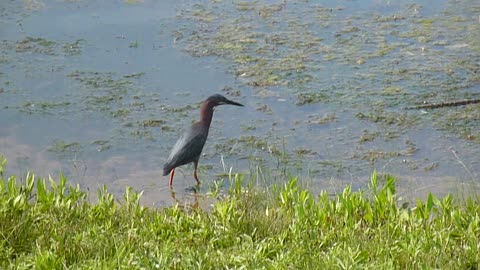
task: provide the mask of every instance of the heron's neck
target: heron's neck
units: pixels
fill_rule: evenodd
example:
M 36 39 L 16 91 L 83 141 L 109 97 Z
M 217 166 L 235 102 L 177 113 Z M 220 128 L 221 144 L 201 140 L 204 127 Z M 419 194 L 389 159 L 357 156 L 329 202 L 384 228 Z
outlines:
M 213 107 L 208 104 L 210 103 L 206 102 L 202 104 L 200 116 L 200 122 L 202 122 L 207 128 L 208 129 L 211 123 L 213 115 Z

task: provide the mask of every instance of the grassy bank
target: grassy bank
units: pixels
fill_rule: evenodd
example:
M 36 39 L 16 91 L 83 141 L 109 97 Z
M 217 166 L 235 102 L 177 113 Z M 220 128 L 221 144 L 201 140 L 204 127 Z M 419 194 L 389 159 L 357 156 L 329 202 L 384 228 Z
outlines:
M 117 268 L 140 269 L 218 269 L 222 268 L 271 269 L 353 269 L 357 268 L 390 269 L 440 268 L 445 269 L 478 269 L 480 260 L 480 205 L 476 199 L 466 199 L 461 202 L 450 196 L 440 199 L 430 195 L 425 202 L 418 201 L 415 207 L 403 207 L 397 204 L 395 192 L 395 179 L 391 177 L 380 177 L 373 173 L 369 190 L 353 192 L 349 187 L 333 198 L 324 193 L 314 198 L 308 190 L 302 190 L 294 179 L 268 193 L 257 187 L 242 184 L 242 177 L 236 176 L 227 194 L 218 197 L 210 210 L 177 208 L 150 209 L 139 205 L 139 195 L 127 188 L 123 203 L 119 203 L 105 190 L 100 190 L 98 203 L 90 203 L 86 194 L 77 187 L 68 186 L 66 179 L 60 175 L 58 181 L 36 179 L 32 173 L 20 181 L 15 176 L 5 177 L 1 165 L 0 174 L 0 268 L 75 269 L 112 269 Z

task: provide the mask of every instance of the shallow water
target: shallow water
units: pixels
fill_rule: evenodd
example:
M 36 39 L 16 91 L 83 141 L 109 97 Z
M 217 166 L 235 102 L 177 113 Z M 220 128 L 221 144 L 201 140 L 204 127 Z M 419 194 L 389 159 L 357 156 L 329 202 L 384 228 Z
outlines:
M 343 1 L 339 2 L 279 1 L 258 2 L 246 1 L 124 1 L 29 1 L 4 2 L 0 7 L 1 54 L 0 59 L 0 151 L 8 160 L 7 172 L 22 175 L 31 170 L 44 177 L 62 172 L 72 181 L 93 192 L 104 183 L 116 195 L 122 194 L 127 185 L 144 191 L 144 204 L 161 205 L 175 202 L 168 190 L 167 177 L 161 177 L 161 169 L 173 144 L 184 127 L 197 119 L 200 102 L 213 93 L 221 93 L 247 107 L 222 106 L 216 109 L 209 139 L 200 162 L 201 194 L 230 170 L 255 175 L 262 186 L 284 181 L 286 171 L 300 175 L 304 185 L 315 191 L 326 189 L 333 193 L 350 183 L 355 188 L 364 188 L 373 169 L 397 176 L 403 196 L 422 196 L 429 191 L 440 194 L 471 189 L 479 185 L 480 158 L 480 105 L 474 105 L 426 110 L 405 110 L 424 101 L 431 102 L 480 98 L 480 36 L 470 34 L 480 31 L 480 4 L 476 1 L 440 1 L 434 5 L 419 1 Z M 191 165 L 177 171 L 175 181 L 176 198 L 194 200 L 199 196 L 189 196 L 194 182 Z

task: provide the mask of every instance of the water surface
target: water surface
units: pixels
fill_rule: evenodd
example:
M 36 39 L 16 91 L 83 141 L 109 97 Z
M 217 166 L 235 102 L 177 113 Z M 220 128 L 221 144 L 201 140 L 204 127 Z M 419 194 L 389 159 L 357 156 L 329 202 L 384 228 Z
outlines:
M 95 191 L 105 183 L 109 190 L 120 196 L 127 185 L 144 191 L 144 202 L 149 205 L 162 205 L 174 202 L 168 188 L 167 177 L 161 177 L 161 169 L 173 144 L 184 128 L 198 118 L 199 105 L 209 94 L 220 93 L 247 106 L 243 108 L 228 106 L 217 107 L 209 138 L 200 162 L 201 194 L 207 193 L 209 186 L 230 171 L 255 175 L 259 184 L 268 186 L 284 181 L 287 173 L 301 176 L 301 182 L 316 193 L 323 188 L 335 193 L 349 183 L 356 188 L 364 188 L 373 169 L 397 176 L 402 196 L 421 196 L 430 191 L 438 194 L 467 190 L 478 185 L 480 166 L 480 105 L 473 105 L 425 110 L 408 110 L 404 108 L 424 103 L 480 98 L 480 37 L 480 5 L 477 1 L 437 1 L 435 6 L 426 1 L 266 1 L 73 1 L 8 1 L 0 7 L 1 54 L 0 59 L 0 151 L 8 160 L 7 172 L 22 175 L 32 170 L 42 177 L 62 172 L 85 189 Z M 188 197 L 194 183 L 191 165 L 176 171 L 175 187 L 177 198 Z

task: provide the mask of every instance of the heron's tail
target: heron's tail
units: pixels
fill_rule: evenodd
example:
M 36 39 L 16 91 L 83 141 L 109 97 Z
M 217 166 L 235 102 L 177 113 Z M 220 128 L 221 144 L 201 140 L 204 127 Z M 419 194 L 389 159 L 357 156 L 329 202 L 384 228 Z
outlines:
M 168 163 L 164 165 L 163 170 L 163 176 L 165 176 L 169 174 L 173 168 L 170 164 L 168 164 Z

